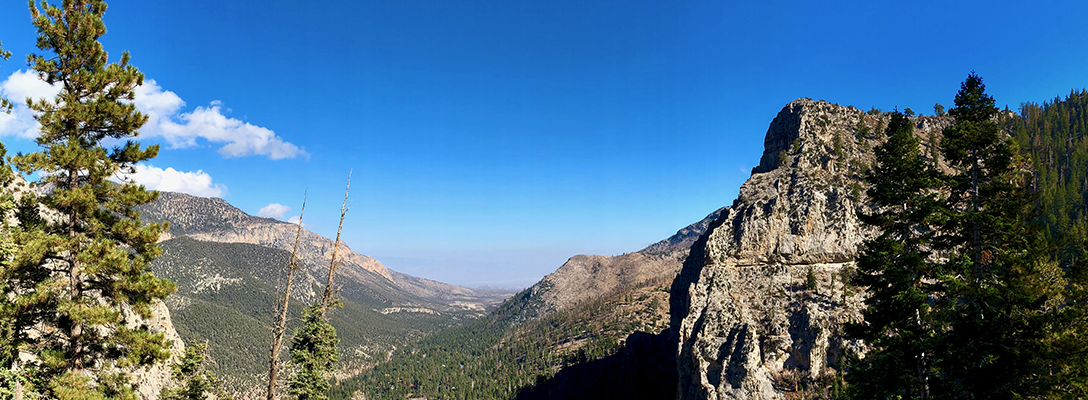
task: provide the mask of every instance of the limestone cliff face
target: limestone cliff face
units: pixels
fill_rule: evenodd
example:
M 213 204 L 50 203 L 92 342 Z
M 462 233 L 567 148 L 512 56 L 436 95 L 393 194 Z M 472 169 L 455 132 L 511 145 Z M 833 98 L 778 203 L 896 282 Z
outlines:
M 273 219 L 250 216 L 219 198 L 204 199 L 178 193 L 161 192 L 157 201 L 144 207 L 144 213 L 154 221 L 170 221 L 170 230 L 164 239 L 174 236 L 187 236 L 198 240 L 225 243 L 248 243 L 291 251 L 294 245 L 297 225 Z M 332 240 L 303 229 L 300 241 L 299 256 L 302 264 L 325 269 L 331 260 L 331 253 L 334 244 Z M 341 242 L 337 257 L 344 257 L 342 271 L 350 276 L 369 270 L 392 281 L 393 277 L 389 270 L 375 259 L 355 252 Z
M 864 296 L 843 285 L 864 240 L 875 233 L 858 221 L 857 212 L 866 210 L 862 173 L 874 160 L 873 150 L 879 143 L 880 134 L 864 135 L 864 125 L 872 132 L 888 123 L 887 115 L 870 115 L 857 109 L 802 98 L 787 105 L 772 122 L 766 136 L 764 155 L 736 199 L 694 244 L 672 289 L 672 324 L 678 337 L 679 399 L 755 399 L 802 398 L 798 383 L 834 373 L 844 349 L 863 350 L 841 339 L 842 323 L 859 318 Z M 936 117 L 912 117 L 925 150 L 951 120 Z
M 185 350 L 185 345 L 172 323 L 169 310 L 164 302 L 158 300 L 153 303 L 151 318 L 142 321 L 151 332 L 162 333 L 171 344 L 170 348 L 171 356 L 168 361 L 156 364 L 152 367 L 136 369 L 130 372 L 131 381 L 137 383 L 137 394 L 144 399 L 157 399 L 159 394 L 164 387 L 171 387 L 177 383 L 172 376 L 172 365 L 178 362 Z M 129 325 L 137 326 L 135 322 Z

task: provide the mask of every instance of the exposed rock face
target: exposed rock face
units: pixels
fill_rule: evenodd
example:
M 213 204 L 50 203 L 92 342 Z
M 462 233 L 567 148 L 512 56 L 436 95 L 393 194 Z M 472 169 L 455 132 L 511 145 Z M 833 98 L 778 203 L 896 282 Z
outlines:
M 183 236 L 204 242 L 253 244 L 288 251 L 294 248 L 297 225 L 273 219 L 251 216 L 219 198 L 200 198 L 181 193 L 161 192 L 158 200 L 140 208 L 148 222 L 170 221 L 170 230 L 163 235 L 162 240 Z M 467 311 L 481 313 L 500 302 L 512 293 L 508 291 L 493 291 L 469 289 L 399 273 L 388 269 L 377 260 L 353 251 L 342 241 L 337 251 L 337 258 L 343 260 L 337 271 L 340 276 L 364 286 L 386 286 L 419 299 L 436 303 L 406 301 L 396 304 L 402 306 L 440 308 L 431 311 Z M 303 229 L 299 242 L 298 260 L 320 284 L 324 283 L 334 246 L 333 240 Z M 274 265 L 269 268 L 281 269 L 283 265 Z M 389 296 L 396 303 L 400 296 Z
M 802 98 L 787 105 L 772 122 L 765 138 L 765 151 L 751 178 L 741 187 L 738 198 L 694 244 L 672 291 L 672 324 L 678 337 L 679 399 L 767 399 L 799 397 L 796 382 L 833 373 L 845 349 L 860 351 L 857 344 L 841 340 L 842 323 L 859 317 L 863 296 L 842 285 L 861 244 L 875 233 L 859 221 L 856 213 L 866 210 L 861 174 L 874 160 L 873 149 L 880 141 L 857 134 L 863 124 L 873 131 L 889 121 L 884 115 L 869 115 L 857 109 Z M 948 118 L 918 117 L 912 119 L 925 148 L 951 122 Z
M 672 279 L 679 271 L 692 243 L 706 231 L 707 226 L 723 212 L 724 208 L 712 213 L 703 219 L 680 230 L 671 237 L 653 244 L 640 251 L 616 256 L 590 255 L 577 255 L 572 257 L 558 269 L 530 288 L 530 297 L 536 300 L 536 307 L 530 309 L 530 317 L 542 316 L 571 307 L 584 301 L 613 291 L 627 285 L 634 285 L 655 280 Z
M 163 301 L 155 301 L 152 307 L 151 318 L 142 322 L 148 325 L 149 331 L 157 333 L 164 333 L 165 337 L 171 344 L 170 348 L 171 356 L 169 360 L 163 363 L 159 363 L 149 368 L 136 370 L 131 373 L 131 380 L 137 383 L 137 394 L 144 399 L 156 399 L 163 388 L 176 383 L 172 376 L 172 367 L 184 353 L 185 349 L 184 342 L 173 326 L 169 310 Z
M 198 198 L 181 193 L 161 192 L 159 200 L 143 208 L 150 221 L 170 221 L 170 236 L 185 236 L 204 241 L 228 243 L 249 243 L 291 251 L 295 242 L 297 225 L 273 219 L 251 216 L 218 198 Z M 304 229 L 300 239 L 299 256 L 303 264 L 327 267 L 332 257 L 333 241 Z M 390 271 L 375 259 L 352 251 L 341 242 L 337 257 L 344 257 L 342 268 L 345 274 L 353 275 L 365 271 L 371 271 L 393 281 Z

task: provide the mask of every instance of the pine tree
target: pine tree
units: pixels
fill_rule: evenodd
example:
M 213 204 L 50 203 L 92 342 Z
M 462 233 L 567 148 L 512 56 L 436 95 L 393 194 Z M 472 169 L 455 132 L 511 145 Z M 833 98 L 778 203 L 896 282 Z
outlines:
M 933 226 L 940 209 L 937 194 L 938 175 L 922 156 L 918 140 L 913 133 L 913 126 L 906 115 L 894 111 L 885 133 L 887 140 L 876 149 L 876 166 L 865 176 L 870 185 L 867 193 L 876 209 L 873 213 L 860 215 L 864 223 L 880 228 L 881 235 L 864 243 L 853 284 L 869 288 L 870 293 L 862 322 L 846 325 L 846 335 L 851 338 L 864 340 L 872 349 L 868 356 L 856 364 L 848 375 L 852 397 L 861 399 L 882 398 L 929 398 L 929 385 L 933 374 L 932 349 L 937 330 L 929 301 L 944 291 L 936 278 L 939 271 L 931 261 L 931 244 L 934 234 Z
M 19 342 L 17 332 L 17 310 L 16 305 L 10 302 L 0 302 L 0 398 L 8 398 L 21 399 L 29 395 L 24 386 L 28 383 L 19 362 Z M 0 296 L 6 298 L 13 293 L 8 282 L 8 278 L 13 265 L 11 261 L 16 249 L 12 236 L 13 227 L 9 223 L 9 217 L 16 208 L 13 193 L 8 189 L 14 178 L 14 173 L 6 160 L 6 147 L 0 142 L 0 216 L 4 216 L 0 222 Z
M 16 343 L 37 359 L 25 367 L 48 397 L 62 399 L 131 398 L 134 390 L 124 375 L 110 367 L 128 368 L 148 365 L 165 360 L 169 356 L 164 335 L 151 332 L 141 319 L 150 316 L 152 302 L 163 298 L 175 289 L 171 282 L 153 276 L 147 264 L 162 251 L 155 244 L 165 224 L 142 224 L 135 207 L 153 201 L 158 195 L 132 182 L 116 184 L 107 180 L 120 172 L 133 172 L 135 163 L 155 157 L 158 146 L 143 148 L 132 139 L 147 119 L 133 105 L 134 91 L 144 77 L 129 61 L 129 53 L 123 53 L 118 62 L 112 64 L 98 39 L 106 32 L 102 17 L 107 5 L 101 0 L 65 0 L 62 6 L 31 2 L 30 9 L 38 34 L 37 47 L 50 55 L 30 55 L 30 66 L 44 81 L 62 89 L 56 98 L 27 101 L 41 127 L 37 142 L 42 151 L 14 157 L 13 162 L 25 175 L 40 174 L 39 186 L 48 189 L 38 200 L 29 195 L 13 238 L 18 248 L 5 280 L 15 313 Z M 120 146 L 107 150 L 102 143 L 106 140 L 128 140 Z M 32 326 L 37 335 L 26 334 Z
M 961 86 L 950 114 L 956 122 L 944 131 L 942 150 L 944 158 L 954 170 L 946 178 L 948 211 L 935 247 L 949 253 L 943 280 L 949 287 L 949 306 L 942 317 L 950 326 L 941 349 L 944 354 L 938 366 L 943 373 L 949 396 L 966 395 L 989 398 L 1010 398 L 1039 395 L 1049 390 L 1038 379 L 1039 356 L 1050 330 L 1046 324 L 1059 307 L 1065 281 L 1061 269 L 1049 259 L 1050 248 L 1041 231 L 1027 224 L 1032 218 L 1032 198 L 1027 191 L 1024 164 L 1010 138 L 1000 132 L 993 98 L 986 94 L 981 78 L 972 72 Z
M 205 369 L 207 347 L 208 345 L 206 341 L 203 345 L 194 345 L 187 348 L 184 355 L 172 368 L 172 377 L 180 383 L 179 387 L 171 389 L 164 388 L 159 395 L 158 400 L 200 400 L 213 399 L 226 400 L 231 398 L 222 389 L 222 384 L 215 374 Z
M 336 257 L 345 216 L 348 209 L 348 197 L 350 190 L 350 173 L 345 191 L 345 198 L 342 205 L 339 226 L 330 259 L 327 282 L 321 301 L 310 306 L 304 311 L 302 325 L 296 330 L 291 347 L 291 363 L 298 369 L 289 384 L 288 392 L 300 400 L 326 400 L 330 385 L 328 380 L 338 360 L 338 349 L 339 339 L 333 326 L 328 323 L 328 309 L 338 303 L 334 296 L 334 279 L 337 267 L 340 262 Z
M 327 322 L 319 304 L 315 304 L 306 308 L 303 315 L 302 324 L 296 331 L 290 351 L 291 361 L 298 369 L 292 378 L 289 384 L 288 392 L 300 400 L 328 400 L 327 393 L 330 387 L 328 376 L 332 371 L 338 359 L 338 352 L 337 348 L 339 341 L 334 327 Z
M 862 219 L 882 230 L 881 235 L 867 243 L 859 260 L 858 284 L 868 287 L 872 296 L 868 301 L 864 322 L 849 326 L 847 334 L 871 343 L 873 349 L 849 374 L 850 389 L 856 398 L 1042 398 L 1062 395 L 1084 386 L 1084 355 L 1071 349 L 1083 338 L 1085 323 L 1083 288 L 1076 279 L 1068 287 L 1064 272 L 1050 256 L 1056 253 L 1039 227 L 1029 224 L 1036 213 L 1029 190 L 1026 165 L 1009 137 L 999 130 L 998 111 L 979 77 L 972 72 L 964 82 L 949 113 L 956 122 L 944 131 L 940 149 L 950 171 L 938 174 L 936 163 L 919 155 L 918 146 L 907 125 L 899 130 L 906 119 L 893 115 L 886 142 L 878 149 L 878 166 L 868 178 L 872 186 L 868 194 L 879 211 Z
M 2 96 L 0 96 L 0 112 L 10 112 L 13 105 L 9 100 Z M 1 42 L 0 44 L 0 59 L 7 60 L 11 57 L 11 53 L 3 49 Z

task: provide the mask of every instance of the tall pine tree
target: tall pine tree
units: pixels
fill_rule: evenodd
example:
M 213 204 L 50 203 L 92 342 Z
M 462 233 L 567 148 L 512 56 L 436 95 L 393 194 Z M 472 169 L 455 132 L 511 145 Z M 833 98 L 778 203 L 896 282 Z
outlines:
M 1028 223 L 1035 220 L 1034 198 L 1027 185 L 1029 170 L 1009 137 L 999 129 L 999 113 L 980 78 L 972 72 L 963 83 L 949 112 L 956 122 L 944 131 L 940 149 L 948 171 L 938 174 L 935 160 L 923 162 L 908 125 L 900 129 L 904 119 L 893 117 L 886 142 L 878 149 L 878 165 L 868 178 L 872 186 L 869 193 L 879 211 L 862 219 L 882 230 L 881 235 L 867 243 L 859 260 L 858 284 L 870 288 L 864 322 L 848 327 L 848 335 L 868 341 L 873 350 L 847 375 L 855 398 L 1048 398 L 1068 393 L 1083 382 L 1083 353 L 1074 353 L 1071 348 L 1084 332 L 1083 286 L 1068 285 L 1042 229 Z
M 113 64 L 98 39 L 107 31 L 101 19 L 107 7 L 102 0 L 65 0 L 59 7 L 43 1 L 29 6 L 38 35 L 37 48 L 47 53 L 28 57 L 32 69 L 46 82 L 61 89 L 55 98 L 27 102 L 41 126 L 37 142 L 42 151 L 14 157 L 12 162 L 26 175 L 37 173 L 46 194 L 20 213 L 21 225 L 13 235 L 18 248 L 5 280 L 14 305 L 18 346 L 37 360 L 25 366 L 27 375 L 33 375 L 39 389 L 53 399 L 132 398 L 132 385 L 115 367 L 125 368 L 148 365 L 168 358 L 164 335 L 151 332 L 141 319 L 150 316 L 152 302 L 174 291 L 173 283 L 153 276 L 147 264 L 162 252 L 155 244 L 164 225 L 142 224 L 135 207 L 154 200 L 158 194 L 131 182 L 116 184 L 107 180 L 119 173 L 132 172 L 136 163 L 156 156 L 157 146 L 145 148 L 130 140 L 147 120 L 133 105 L 134 91 L 144 77 L 130 62 L 126 52 Z M 106 149 L 105 140 L 126 140 L 120 146 Z
M 1041 231 L 1026 222 L 1034 219 L 1032 201 L 1026 183 L 1027 169 L 1011 139 L 998 128 L 999 116 L 992 97 L 986 94 L 981 78 L 972 72 L 963 83 L 948 114 L 955 118 L 955 123 L 943 132 L 942 153 L 953 171 L 946 176 L 947 216 L 935 246 L 948 254 L 943 280 L 949 287 L 949 304 L 942 317 L 950 327 L 940 350 L 943 354 L 938 365 L 943 375 L 948 395 L 982 398 L 1014 398 L 1044 395 L 1050 390 L 1039 377 L 1040 356 L 1051 332 L 1047 324 L 1061 306 L 1061 294 L 1065 285 L 1064 274 L 1049 258 L 1051 251 Z
M 866 178 L 870 184 L 867 194 L 877 209 L 874 213 L 861 215 L 861 221 L 881 229 L 881 234 L 865 243 L 858 261 L 858 270 L 853 284 L 868 287 L 871 295 L 866 301 L 863 321 L 848 325 L 846 331 L 848 337 L 863 340 L 873 349 L 870 355 L 855 365 L 848 377 L 852 397 L 862 399 L 885 398 L 929 398 L 929 387 L 933 373 L 932 350 L 937 330 L 929 302 L 945 291 L 937 278 L 939 271 L 931 261 L 931 248 L 934 232 L 932 228 L 940 210 L 936 188 L 939 182 L 937 172 L 923 157 L 911 123 L 905 114 L 894 112 L 885 132 L 887 140 L 876 149 L 876 164 Z

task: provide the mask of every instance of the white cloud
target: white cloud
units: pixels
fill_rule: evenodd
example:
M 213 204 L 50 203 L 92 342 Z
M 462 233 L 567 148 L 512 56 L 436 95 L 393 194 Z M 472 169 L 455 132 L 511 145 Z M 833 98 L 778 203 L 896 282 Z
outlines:
M 291 208 L 277 203 L 272 203 L 264 207 L 263 207 L 258 211 L 257 216 L 269 218 L 282 219 L 285 213 L 291 210 Z
M 287 219 L 286 222 L 293 224 L 298 224 L 300 220 L 300 216 L 298 214 Z M 303 223 L 303 225 L 302 223 L 303 228 L 308 228 L 312 225 Z
M 25 104 L 25 98 L 39 99 L 55 97 L 59 92 L 59 88 L 48 84 L 38 78 L 36 74 L 30 71 L 16 71 L 0 84 L 0 95 L 6 97 L 16 105 L 10 114 L 0 112 L 0 136 L 9 135 L 30 139 L 37 137 L 40 125 L 34 118 L 34 114 Z
M 294 144 L 285 141 L 270 129 L 225 116 L 220 101 L 214 101 L 206 107 L 200 105 L 190 112 L 182 112 L 182 108 L 186 103 L 175 93 L 164 89 L 148 78 L 141 87 L 136 88 L 134 102 L 139 110 L 148 115 L 148 121 L 140 131 L 143 137 L 162 137 L 173 148 L 195 147 L 201 141 L 223 145 L 217 150 L 223 157 L 241 157 L 253 155 L 262 155 L 274 160 L 309 156 L 304 150 Z M 31 71 L 16 71 L 0 85 L 0 92 L 17 104 L 12 114 L 0 114 L 0 136 L 11 135 L 27 138 L 37 137 L 39 125 L 33 118 L 33 114 L 25 105 L 23 99 L 29 96 L 35 98 L 52 98 L 60 91 L 57 87 L 46 84 Z
M 10 76 L 0 85 L 0 89 L 9 99 L 19 104 L 25 104 L 24 99 L 28 97 L 35 99 L 45 98 L 50 99 L 54 97 L 60 92 L 60 88 L 49 84 L 39 78 L 35 72 L 28 71 L 16 71 Z
M 308 157 L 307 153 L 296 145 L 284 141 L 270 129 L 225 116 L 220 102 L 214 101 L 207 107 L 198 106 L 191 112 L 179 112 L 185 102 L 173 92 L 164 90 L 153 80 L 145 80 L 144 84 L 136 90 L 135 102 L 138 108 L 149 115 L 149 121 L 140 132 L 146 136 L 161 136 L 175 148 L 196 146 L 199 138 L 214 143 L 226 143 L 217 151 L 225 157 L 241 157 L 251 155 L 264 155 L 271 159 L 279 159 L 301 157 Z
M 132 181 L 145 186 L 149 189 L 184 193 L 200 197 L 224 197 L 228 191 L 225 185 L 213 183 L 210 175 L 200 170 L 193 172 L 181 172 L 170 167 L 163 169 L 150 165 L 136 164 L 134 174 L 120 174 L 113 179 L 117 181 Z

